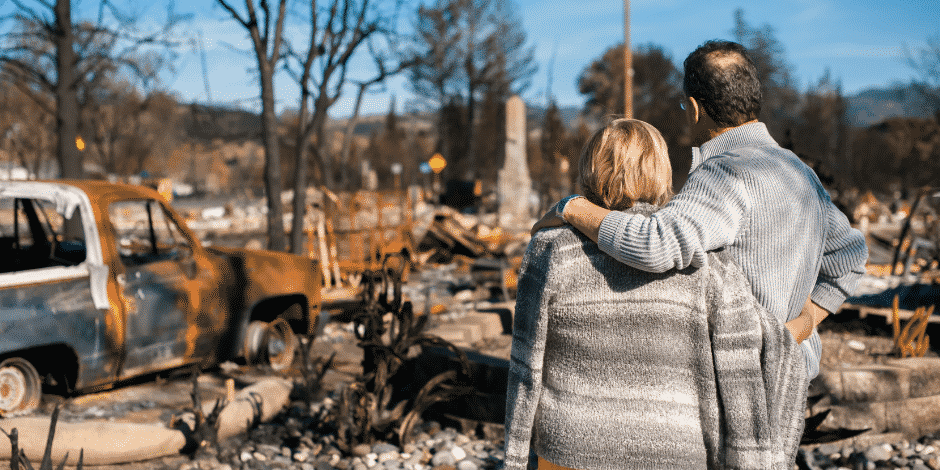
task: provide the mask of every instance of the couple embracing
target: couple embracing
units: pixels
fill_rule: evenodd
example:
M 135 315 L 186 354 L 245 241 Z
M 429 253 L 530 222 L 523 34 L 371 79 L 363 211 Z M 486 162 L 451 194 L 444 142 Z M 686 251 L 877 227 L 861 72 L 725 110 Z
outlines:
M 761 90 L 755 67 L 742 45 L 710 40 L 691 53 L 684 63 L 684 109 L 693 131 L 693 165 L 687 182 L 678 194 L 671 194 L 671 168 L 665 143 L 658 130 L 641 121 L 619 118 L 594 134 L 584 147 L 579 164 L 581 196 L 565 198 L 537 223 L 523 262 L 515 313 L 506 417 L 506 469 L 525 469 L 533 452 L 540 468 L 791 469 L 802 432 L 807 384 L 818 373 L 821 348 L 816 326 L 854 291 L 868 255 L 863 237 L 833 204 L 815 174 L 791 152 L 780 147 L 759 120 Z

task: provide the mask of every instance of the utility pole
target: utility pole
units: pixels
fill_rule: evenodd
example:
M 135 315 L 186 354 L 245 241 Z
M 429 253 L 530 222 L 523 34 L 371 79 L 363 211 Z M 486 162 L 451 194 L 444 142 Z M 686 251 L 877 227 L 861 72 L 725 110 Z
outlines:
M 633 78 L 632 57 L 632 53 L 630 39 L 630 0 L 624 0 L 624 96 L 624 117 L 633 119 L 633 103 L 632 82 Z

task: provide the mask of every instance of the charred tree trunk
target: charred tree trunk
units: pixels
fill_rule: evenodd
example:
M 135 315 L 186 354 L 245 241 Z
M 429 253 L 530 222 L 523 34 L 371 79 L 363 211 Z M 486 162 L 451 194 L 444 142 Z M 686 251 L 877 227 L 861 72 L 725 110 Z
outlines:
M 263 60 L 263 56 L 259 56 L 259 70 L 261 78 L 262 116 L 262 137 L 266 155 L 264 176 L 268 210 L 267 223 L 268 248 L 275 251 L 282 251 L 286 248 L 283 224 L 283 208 L 281 200 L 282 184 L 277 129 L 277 118 L 275 112 L 275 103 L 273 85 L 273 64 Z
M 76 74 L 76 55 L 74 49 L 74 35 L 71 18 L 70 0 L 57 0 L 55 6 L 55 17 L 56 25 L 55 36 L 57 75 L 55 90 L 57 104 L 56 109 L 56 121 L 58 133 L 57 154 L 61 178 L 83 178 L 83 167 L 80 154 L 76 146 L 76 142 L 79 113 Z

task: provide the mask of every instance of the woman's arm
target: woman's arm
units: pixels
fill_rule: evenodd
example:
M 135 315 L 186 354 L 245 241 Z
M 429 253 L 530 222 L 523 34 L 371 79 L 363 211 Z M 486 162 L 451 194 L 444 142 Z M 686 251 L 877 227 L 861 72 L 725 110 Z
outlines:
M 543 233 L 534 237 L 528 246 L 523 262 L 519 283 L 513 328 L 513 334 L 506 402 L 505 433 L 505 469 L 527 469 L 534 420 L 542 385 L 542 370 L 548 319 L 546 314 L 554 295 L 549 284 L 549 272 L 552 262 L 552 244 Z

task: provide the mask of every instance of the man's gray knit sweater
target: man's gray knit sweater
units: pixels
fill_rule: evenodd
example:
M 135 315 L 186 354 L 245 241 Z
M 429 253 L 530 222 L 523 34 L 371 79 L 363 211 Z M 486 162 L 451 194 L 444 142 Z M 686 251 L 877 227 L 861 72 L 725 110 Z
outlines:
M 705 143 L 693 157 L 693 170 L 681 191 L 659 211 L 651 216 L 613 212 L 606 217 L 600 227 L 598 243 L 603 250 L 627 265 L 653 272 L 703 265 L 707 251 L 726 247 L 745 273 L 759 302 L 783 322 L 797 318 L 809 294 L 816 304 L 833 313 L 855 289 L 864 270 L 868 254 L 863 234 L 850 227 L 848 220 L 833 204 L 814 172 L 789 151 L 780 147 L 769 134 L 764 124 L 759 122 L 738 126 Z M 816 330 L 802 343 L 809 379 L 818 375 L 821 346 Z
M 529 244 L 523 264 L 516 307 L 507 398 L 505 469 L 526 469 L 531 443 L 538 455 L 558 465 L 585 470 L 612 468 L 659 469 L 790 469 L 802 431 L 806 392 L 805 368 L 800 350 L 782 324 L 757 303 L 742 272 L 726 252 L 708 253 L 699 267 L 661 274 L 648 273 L 623 265 L 599 250 L 596 244 L 568 226 L 538 232 Z

